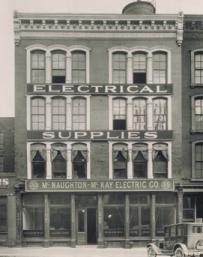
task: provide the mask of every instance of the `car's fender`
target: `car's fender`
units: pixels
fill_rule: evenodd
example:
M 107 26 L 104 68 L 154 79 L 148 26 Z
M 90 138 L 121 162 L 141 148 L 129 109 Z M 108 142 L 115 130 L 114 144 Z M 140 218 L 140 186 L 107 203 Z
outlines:
M 173 251 L 174 253 L 177 248 L 182 248 L 183 252 L 184 252 L 185 256 L 188 256 L 189 252 L 187 246 L 185 244 L 181 243 L 178 243 L 174 245 Z
M 147 248 L 150 247 L 152 247 L 156 254 L 160 254 L 161 252 L 159 248 L 160 247 L 156 247 L 158 246 L 153 243 L 149 243 L 148 245 L 147 243 Z

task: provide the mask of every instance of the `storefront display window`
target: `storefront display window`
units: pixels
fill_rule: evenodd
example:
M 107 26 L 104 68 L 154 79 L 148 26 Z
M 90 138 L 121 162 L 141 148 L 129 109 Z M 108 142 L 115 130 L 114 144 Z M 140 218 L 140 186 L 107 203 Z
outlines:
M 6 203 L 7 199 L 6 197 L 0 197 L 0 236 L 6 234 L 7 232 L 7 201 Z

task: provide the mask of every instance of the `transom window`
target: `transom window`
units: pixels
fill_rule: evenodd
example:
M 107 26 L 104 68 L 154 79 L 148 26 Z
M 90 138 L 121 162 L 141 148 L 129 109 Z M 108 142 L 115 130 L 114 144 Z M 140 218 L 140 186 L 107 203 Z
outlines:
M 118 53 L 113 53 L 113 71 L 113 83 L 118 83 L 123 84 L 121 83 L 126 83 L 126 69 L 127 61 L 126 63 L 127 57 L 126 53 L 120 52 L 116 52 Z
M 31 56 L 31 82 L 34 83 L 44 83 L 45 81 L 45 52 L 40 50 L 34 50 L 36 51 L 32 51 Z
M 203 52 L 196 52 L 194 58 L 195 58 L 194 61 L 194 80 L 195 84 L 202 84 L 203 82 Z
M 72 82 L 75 83 L 85 83 L 86 81 L 86 56 L 85 52 L 81 51 L 75 51 L 73 52 L 72 53 Z
M 72 129 L 75 130 L 82 130 L 86 129 L 86 99 L 82 98 L 74 98 L 72 102 Z
M 133 129 L 136 130 L 146 130 L 147 120 L 147 103 L 145 99 L 134 99 L 133 102 Z
M 31 99 L 31 121 L 32 129 L 35 130 L 44 130 L 45 128 L 45 99 L 40 97 L 39 98 L 35 98 Z
M 66 126 L 66 99 L 64 98 L 59 98 L 57 97 L 52 99 L 52 129 L 57 130 L 65 130 Z
M 145 53 L 140 53 L 142 52 L 133 54 L 133 83 L 146 83 L 147 75 L 147 57 Z
M 113 100 L 113 129 L 116 130 L 125 130 L 127 125 L 126 122 L 127 118 L 126 111 L 126 100 L 121 98 L 118 98 Z
M 52 52 L 52 82 L 55 83 L 65 83 L 66 79 L 66 75 L 65 77 L 66 71 L 66 53 L 64 51 L 58 50 Z
M 153 83 L 159 83 L 163 84 L 166 83 L 167 79 L 167 57 L 166 53 L 160 52 L 158 52 L 153 54 Z

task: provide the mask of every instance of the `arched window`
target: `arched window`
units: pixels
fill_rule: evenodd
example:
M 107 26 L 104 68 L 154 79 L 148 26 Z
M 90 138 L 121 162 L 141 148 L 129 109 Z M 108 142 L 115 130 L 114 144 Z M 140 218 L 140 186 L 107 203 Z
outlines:
M 113 129 L 116 130 L 126 130 L 127 117 L 126 112 L 127 114 L 126 104 L 126 100 L 121 98 L 117 98 L 113 100 Z
M 41 144 L 32 144 L 31 147 L 31 153 L 32 171 L 32 178 L 45 178 L 46 176 L 46 149 L 45 145 Z
M 147 104 L 146 99 L 141 98 L 137 98 L 133 100 L 133 129 L 136 130 L 146 130 L 147 128 Z
M 52 99 L 52 129 L 55 130 L 65 130 L 66 128 L 66 102 L 65 98 L 59 97 L 55 97 L 53 98 Z
M 147 77 L 147 57 L 146 53 L 140 52 L 138 52 L 133 54 L 133 83 L 146 83 Z
M 195 146 L 195 151 L 194 155 L 195 153 L 194 164 L 194 175 L 193 173 L 194 178 L 198 179 L 203 178 L 203 142 L 199 142 L 201 143 L 196 143 Z
M 45 128 L 45 99 L 41 97 L 36 97 L 31 99 L 31 126 L 32 130 L 44 130 Z
M 87 160 L 88 156 L 87 147 L 85 144 L 74 144 L 72 147 L 72 158 L 73 176 L 75 178 L 87 178 Z
M 196 52 L 194 56 L 194 83 L 197 84 L 203 84 L 203 52 Z
M 52 164 L 52 174 L 53 178 L 66 178 L 66 174 L 67 156 L 66 145 L 62 144 L 52 144 L 51 152 Z
M 87 116 L 86 107 L 86 99 L 79 97 L 77 98 L 73 98 L 72 103 L 72 129 L 75 130 L 85 130 L 86 128 L 86 120 L 87 122 L 86 114 Z
M 157 52 L 153 53 L 153 83 L 159 83 L 163 84 L 167 83 L 167 54 L 164 52 Z
M 65 83 L 66 81 L 66 53 L 64 51 L 60 50 L 56 50 L 52 52 L 52 83 Z
M 165 144 L 154 144 L 153 147 L 153 170 L 154 178 L 167 178 L 168 176 L 168 146 Z
M 136 178 L 147 178 L 147 168 L 148 154 L 147 145 L 145 144 L 134 144 L 133 147 L 132 151 L 133 169 L 133 177 Z
M 203 97 L 199 97 L 195 98 L 194 114 L 194 129 L 198 130 L 202 130 L 203 128 Z
M 34 83 L 45 83 L 45 52 L 41 50 L 35 50 L 31 52 L 31 82 Z
M 113 53 L 112 60 L 112 69 L 113 83 L 118 83 L 122 84 L 126 83 L 127 77 L 126 71 L 127 69 L 127 54 L 123 52 L 115 52 L 117 53 Z
M 114 145 L 113 146 L 113 176 L 116 180 L 116 178 L 123 179 L 127 178 L 127 168 L 128 154 L 127 145 L 123 144 L 116 144 Z
M 167 106 L 167 100 L 163 98 L 157 98 L 153 100 L 153 129 L 156 130 L 166 130 L 167 128 L 167 118 L 168 120 L 167 113 L 168 113 Z
M 72 83 L 85 83 L 86 81 L 86 53 L 83 51 L 73 51 L 72 54 Z

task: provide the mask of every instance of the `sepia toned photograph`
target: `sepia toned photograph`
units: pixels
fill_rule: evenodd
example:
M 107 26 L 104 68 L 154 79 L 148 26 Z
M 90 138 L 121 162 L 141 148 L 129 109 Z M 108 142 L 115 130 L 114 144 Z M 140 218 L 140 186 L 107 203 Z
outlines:
M 187 257 L 203 257 L 203 4 L 202 0 L 134 0 L 105 0 L 101 1 L 89 0 L 8 0 L 0 2 L 0 68 L 0 236 L 0 257 L 114 257 L 149 257 L 164 256 Z

